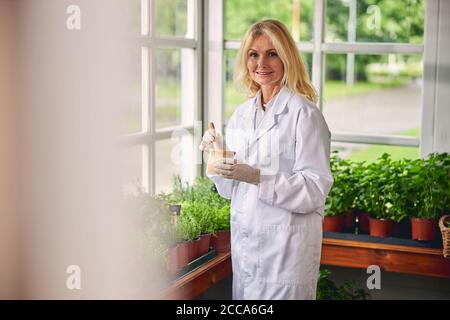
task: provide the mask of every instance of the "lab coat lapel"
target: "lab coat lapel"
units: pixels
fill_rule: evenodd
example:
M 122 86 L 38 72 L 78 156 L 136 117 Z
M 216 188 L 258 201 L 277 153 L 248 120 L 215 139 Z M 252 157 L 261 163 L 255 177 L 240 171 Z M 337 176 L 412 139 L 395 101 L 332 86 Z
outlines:
M 252 135 L 250 139 L 250 145 L 254 143 L 270 130 L 277 124 L 278 120 L 278 116 L 282 113 L 286 106 L 293 93 L 283 86 L 280 90 L 279 94 L 271 108 L 268 109 L 267 113 L 257 128 Z

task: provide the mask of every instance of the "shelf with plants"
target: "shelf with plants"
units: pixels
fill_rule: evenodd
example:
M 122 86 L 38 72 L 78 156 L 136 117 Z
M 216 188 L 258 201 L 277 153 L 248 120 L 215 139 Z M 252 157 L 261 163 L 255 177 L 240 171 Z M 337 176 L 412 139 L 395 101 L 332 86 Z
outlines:
M 179 177 L 175 177 L 173 191 L 169 194 L 160 194 L 157 198 L 169 207 L 175 207 L 179 209 L 172 213 L 172 223 L 174 230 L 174 237 L 169 248 L 168 253 L 169 273 L 176 279 L 195 269 L 201 265 L 197 260 L 205 262 L 209 260 L 199 259 L 206 256 L 214 257 L 218 254 L 230 251 L 230 201 L 223 198 L 218 195 L 213 184 L 208 178 L 202 177 L 197 178 L 192 185 L 182 182 Z M 214 250 L 214 254 L 210 253 Z
M 326 202 L 324 224 L 324 254 L 329 256 L 321 256 L 325 262 L 336 265 L 366 267 L 367 263 L 378 264 L 385 262 L 385 268 L 393 270 L 389 263 L 404 265 L 399 259 L 410 259 L 408 263 L 413 266 L 420 261 L 419 274 L 423 274 L 450 277 L 450 261 L 442 257 L 442 239 L 438 225 L 439 218 L 448 212 L 450 205 L 450 156 L 446 153 L 432 154 L 425 159 L 405 159 L 393 162 L 388 154 L 383 154 L 375 163 L 355 162 L 339 158 L 338 153 L 333 153 L 331 160 L 334 183 Z M 353 261 L 356 254 L 370 256 L 366 264 Z M 399 267 L 394 270 L 400 272 L 416 273 L 413 268 L 407 267 L 403 269 Z M 337 258 L 333 259 L 333 255 L 342 255 L 341 259 Z M 421 267 L 428 265 L 429 271 Z M 369 250 L 380 250 L 374 253 Z

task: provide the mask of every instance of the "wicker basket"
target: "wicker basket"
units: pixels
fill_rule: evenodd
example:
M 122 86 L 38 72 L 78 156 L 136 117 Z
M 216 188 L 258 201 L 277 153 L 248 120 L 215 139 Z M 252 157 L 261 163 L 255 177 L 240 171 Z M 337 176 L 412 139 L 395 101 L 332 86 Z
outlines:
M 439 222 L 439 226 L 442 234 L 443 242 L 443 254 L 445 258 L 450 258 L 450 228 L 445 226 L 445 221 L 450 221 L 450 215 L 445 215 L 440 218 Z

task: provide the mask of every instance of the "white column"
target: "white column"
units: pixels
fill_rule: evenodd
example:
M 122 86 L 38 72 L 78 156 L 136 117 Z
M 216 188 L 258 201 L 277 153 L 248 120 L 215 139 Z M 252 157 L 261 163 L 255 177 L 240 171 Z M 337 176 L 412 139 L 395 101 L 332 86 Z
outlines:
M 223 131 L 224 88 L 224 51 L 223 4 L 223 0 L 212 0 L 205 3 L 207 7 L 205 11 L 207 14 L 207 22 L 205 38 L 207 40 L 205 43 L 206 57 L 205 61 L 206 65 L 206 80 L 204 85 L 205 91 L 205 97 L 206 105 L 204 111 L 204 118 L 203 129 L 206 130 L 208 121 L 214 122 L 216 129 Z
M 319 99 L 317 103 L 319 108 L 322 110 L 323 83 L 324 68 L 323 63 L 323 53 L 321 49 L 324 37 L 324 24 L 325 0 L 315 0 L 314 26 L 314 44 L 312 74 L 312 81 L 314 86 L 318 92 L 319 96 Z
M 432 152 L 450 152 L 450 107 L 449 103 L 450 99 L 450 56 L 448 53 L 450 49 L 450 13 L 450 2 L 443 0 L 427 0 L 426 5 L 424 67 L 423 103 L 421 137 L 421 156 L 424 157 Z
M 349 10 L 348 33 L 348 42 L 352 43 L 356 41 L 356 25 L 357 21 L 356 12 L 356 0 L 351 0 L 348 2 Z M 354 71 L 355 57 L 354 53 L 348 53 L 347 55 L 346 78 L 346 82 L 347 86 L 352 86 L 354 82 Z

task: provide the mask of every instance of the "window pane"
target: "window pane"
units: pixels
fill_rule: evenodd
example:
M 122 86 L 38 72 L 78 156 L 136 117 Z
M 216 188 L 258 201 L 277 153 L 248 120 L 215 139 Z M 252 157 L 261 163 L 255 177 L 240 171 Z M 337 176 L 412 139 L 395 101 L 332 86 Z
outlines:
M 188 17 L 188 6 L 193 4 L 193 0 L 156 0 L 155 4 L 156 34 L 163 36 L 193 37 L 192 30 L 192 23 L 193 17 Z
M 314 0 L 260 0 L 256 1 L 228 0 L 224 0 L 225 10 L 225 39 L 230 40 L 240 40 L 244 35 L 246 31 L 252 24 L 261 19 L 268 18 L 279 20 L 285 24 L 293 36 L 296 41 L 311 41 L 312 37 L 314 10 Z
M 195 170 L 195 158 L 193 142 L 193 137 L 190 135 L 183 135 L 183 136 L 156 142 L 156 155 L 155 169 L 156 175 L 156 194 L 163 192 L 167 193 L 172 191 L 174 177 L 180 175 L 183 181 L 193 181 Z
M 309 78 L 311 82 L 312 80 L 312 53 L 307 53 L 303 52 L 301 53 L 302 59 L 308 72 Z
M 325 42 L 352 42 L 356 41 L 361 42 L 385 42 L 408 43 L 423 43 L 424 19 L 424 0 L 404 0 L 400 1 L 380 0 L 327 0 L 326 13 Z
M 245 94 L 238 91 L 235 87 L 233 81 L 233 77 L 235 64 L 235 60 L 237 52 L 237 50 L 225 50 L 225 86 L 224 103 L 225 107 L 224 114 L 225 121 L 227 122 L 238 105 L 242 104 L 246 99 Z
M 189 125 L 193 124 L 195 118 L 194 111 L 194 104 L 193 99 L 195 91 L 193 63 L 193 49 L 158 49 L 156 52 L 156 66 L 157 70 L 155 90 L 156 101 L 155 120 L 157 129 L 179 125 Z
M 351 55 L 341 54 L 326 55 L 326 73 L 324 89 L 324 114 L 331 131 L 362 133 L 407 135 L 418 136 L 421 122 L 422 70 L 422 55 L 402 55 L 398 54 L 380 55 L 355 55 L 353 64 Z
M 331 150 L 338 150 L 340 157 L 357 161 L 362 161 L 373 162 L 384 153 L 390 154 L 393 160 L 399 160 L 404 158 L 411 159 L 416 159 L 420 157 L 419 148 L 417 147 L 390 146 L 386 145 L 375 145 L 361 144 L 351 143 L 331 142 Z

